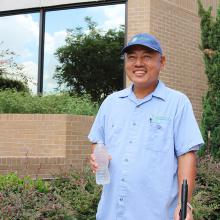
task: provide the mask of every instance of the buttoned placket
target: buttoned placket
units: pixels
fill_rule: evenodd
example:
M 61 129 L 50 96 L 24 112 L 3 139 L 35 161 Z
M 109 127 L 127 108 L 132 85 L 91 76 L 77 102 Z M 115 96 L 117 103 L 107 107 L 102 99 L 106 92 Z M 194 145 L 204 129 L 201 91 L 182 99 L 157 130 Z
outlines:
M 122 174 L 120 180 L 118 195 L 118 203 L 117 208 L 118 206 L 117 213 L 117 220 L 125 220 L 126 205 L 126 201 L 128 192 L 127 189 L 129 182 L 128 176 L 129 170 L 129 168 L 134 161 L 133 160 L 134 151 L 136 150 L 135 147 L 137 143 L 137 134 L 136 129 L 138 125 L 137 124 L 137 120 L 139 113 L 140 107 L 141 106 L 136 104 L 134 108 L 133 112 L 131 116 L 132 119 L 130 123 L 128 131 L 129 131 L 128 136 L 127 145 L 125 149 L 125 153 L 123 158 L 122 159 Z

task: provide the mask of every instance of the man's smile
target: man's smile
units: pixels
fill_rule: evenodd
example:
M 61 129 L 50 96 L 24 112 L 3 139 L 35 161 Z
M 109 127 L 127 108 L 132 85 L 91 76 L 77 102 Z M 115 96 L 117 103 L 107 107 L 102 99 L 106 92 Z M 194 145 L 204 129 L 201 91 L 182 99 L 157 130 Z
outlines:
M 145 70 L 134 70 L 133 73 L 137 76 L 143 76 L 147 74 L 147 71 Z

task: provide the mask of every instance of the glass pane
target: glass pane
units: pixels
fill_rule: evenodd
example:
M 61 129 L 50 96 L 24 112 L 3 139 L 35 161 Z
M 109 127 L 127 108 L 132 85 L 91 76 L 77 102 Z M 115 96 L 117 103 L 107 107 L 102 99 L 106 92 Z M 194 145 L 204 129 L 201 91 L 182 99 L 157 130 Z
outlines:
M 45 40 L 45 47 L 44 80 L 44 93 L 48 93 L 55 92 L 58 87 L 57 81 L 54 77 L 55 72 L 57 65 L 62 65 L 58 60 L 57 56 L 55 56 L 57 49 L 67 44 L 65 40 L 69 32 L 67 31 L 70 29 L 72 30 L 72 34 L 77 34 L 76 27 L 82 27 L 81 34 L 86 34 L 89 32 L 88 27 L 88 23 L 85 18 L 87 17 L 91 18 L 91 21 L 96 23 L 97 29 L 101 29 L 103 34 L 107 32 L 110 29 L 116 28 L 118 31 L 120 26 L 125 24 L 125 4 L 119 4 L 117 5 L 101 6 L 95 7 L 81 8 L 48 12 L 46 14 L 46 22 L 45 33 L 46 31 Z M 120 88 L 124 87 L 123 86 L 123 70 L 121 76 Z M 90 55 L 86 55 L 84 60 L 91 58 Z M 64 87 L 62 87 L 57 90 L 64 89 Z M 87 80 L 93 80 L 91 75 L 91 78 Z M 121 55 L 118 53 L 118 57 Z M 75 62 L 72 59 L 71 62 Z M 123 37 L 124 40 L 124 34 Z M 99 64 L 96 65 L 99 66 Z M 95 81 L 94 84 L 95 87 Z
M 39 13 L 31 13 L 33 14 L 17 15 L 0 17 L 0 53 L 0 67 L 7 69 L 5 74 L 7 78 L 8 77 L 15 79 L 20 79 L 23 77 L 27 78 L 28 82 L 28 87 L 33 93 L 37 93 L 37 81 L 38 49 L 39 27 Z M 13 67 L 10 65 L 14 65 Z

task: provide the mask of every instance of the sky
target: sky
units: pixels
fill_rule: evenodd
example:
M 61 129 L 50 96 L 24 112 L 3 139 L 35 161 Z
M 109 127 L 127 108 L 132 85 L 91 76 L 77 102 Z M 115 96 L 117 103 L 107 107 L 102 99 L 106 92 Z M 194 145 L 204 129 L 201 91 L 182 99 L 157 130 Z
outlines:
M 58 64 L 54 54 L 57 48 L 65 44 L 65 38 L 67 34 L 66 28 L 85 27 L 84 17 L 88 16 L 91 17 L 93 21 L 97 22 L 99 28 L 106 30 L 110 28 L 116 28 L 125 23 L 125 4 L 119 4 L 117 5 L 101 6 L 97 7 L 81 8 L 72 9 L 48 12 L 46 14 L 45 37 L 44 83 L 44 93 L 53 92 L 57 85 L 53 77 L 56 65 Z M 15 52 L 17 56 L 16 58 L 16 62 L 23 65 L 25 73 L 28 77 L 32 78 L 33 83 L 28 83 L 33 93 L 36 93 L 38 53 L 39 29 L 39 13 L 32 13 L 34 14 L 17 15 L 2 17 L 0 17 L 0 42 L 4 42 L 0 46 L 0 50 L 4 49 L 8 49 Z

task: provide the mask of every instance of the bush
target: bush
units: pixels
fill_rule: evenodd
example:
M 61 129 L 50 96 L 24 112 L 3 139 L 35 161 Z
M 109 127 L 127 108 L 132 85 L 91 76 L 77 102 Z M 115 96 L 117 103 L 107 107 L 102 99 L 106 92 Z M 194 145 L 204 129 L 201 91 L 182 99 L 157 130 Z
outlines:
M 9 174 L 5 176 L 0 176 L 0 215 L 2 219 L 37 220 L 45 219 L 52 220 L 95 220 L 96 211 L 101 192 L 101 187 L 95 184 L 95 178 L 87 167 L 84 171 L 74 171 L 62 176 L 56 176 L 52 181 L 44 181 L 40 179 L 32 180 L 29 177 L 19 178 L 14 174 Z M 194 208 L 194 220 L 220 220 L 220 199 L 219 195 L 220 189 L 220 178 L 219 163 L 213 161 L 212 157 L 208 156 L 205 158 L 200 159 L 197 178 L 196 187 L 192 201 L 192 204 Z
M 0 86 L 1 90 L 9 89 L 13 89 L 20 92 L 23 91 L 28 92 L 29 90 L 26 84 L 21 81 L 20 81 L 13 79 L 3 78 L 5 77 L 0 76 Z
M 205 66 L 205 73 L 207 77 L 208 81 L 208 90 L 203 100 L 203 108 L 202 121 L 201 125 L 205 142 L 205 144 L 200 152 L 203 156 L 207 150 L 216 158 L 220 159 L 220 89 L 219 91 L 220 85 L 220 36 L 220 3 L 215 17 L 213 17 L 211 12 L 213 8 L 209 7 L 206 11 L 203 7 L 201 0 L 198 0 L 199 15 L 201 19 L 201 24 L 200 22 L 201 30 L 201 43 L 200 48 L 203 53 L 203 58 Z
M 55 192 L 71 205 L 76 212 L 75 216 L 77 220 L 95 220 L 96 211 L 101 192 L 101 187 L 100 187 L 95 183 L 94 178 L 94 174 L 93 174 L 88 170 L 90 169 L 86 169 L 82 172 L 75 172 L 77 171 L 71 172 L 68 176 L 68 178 L 60 178 L 54 181 L 53 182 L 53 186 L 55 190 Z
M 87 168 L 83 171 L 73 171 L 69 174 L 65 176 L 60 176 L 53 180 L 49 181 L 43 181 L 39 179 L 34 181 L 27 177 L 23 178 L 19 178 L 16 174 L 9 174 L 5 176 L 0 176 L 0 213 L 1 219 L 26 220 L 40 220 L 44 219 L 53 220 L 95 220 L 96 207 L 100 196 L 101 188 L 95 184 L 94 175 Z
M 35 181 L 31 180 L 28 176 L 22 179 L 17 177 L 17 175 L 13 174 L 9 174 L 5 176 L 0 176 L 0 213 L 1 219 L 9 219 L 18 220 L 22 219 L 26 220 L 31 219 L 55 219 L 59 220 L 64 219 L 76 219 L 71 217 L 73 212 L 72 210 L 67 209 L 65 203 L 62 202 L 62 200 L 52 193 L 52 189 L 47 182 L 45 182 L 39 179 Z
M 220 195 L 219 197 L 220 189 L 220 173 L 219 166 L 220 168 L 220 163 L 213 160 L 214 159 L 210 156 L 205 156 L 207 157 L 200 158 L 197 177 L 196 183 L 196 187 L 193 198 L 192 203 L 195 208 L 194 216 L 194 220 L 220 220 Z
M 0 91 L 0 113 L 30 113 L 53 114 L 70 114 L 95 115 L 98 109 L 98 105 L 90 100 L 89 96 L 85 95 L 80 97 L 75 95 L 71 96 L 67 93 L 62 93 L 54 95 L 38 96 L 34 95 L 24 92 L 18 92 L 11 90 L 7 90 L 5 91 Z

